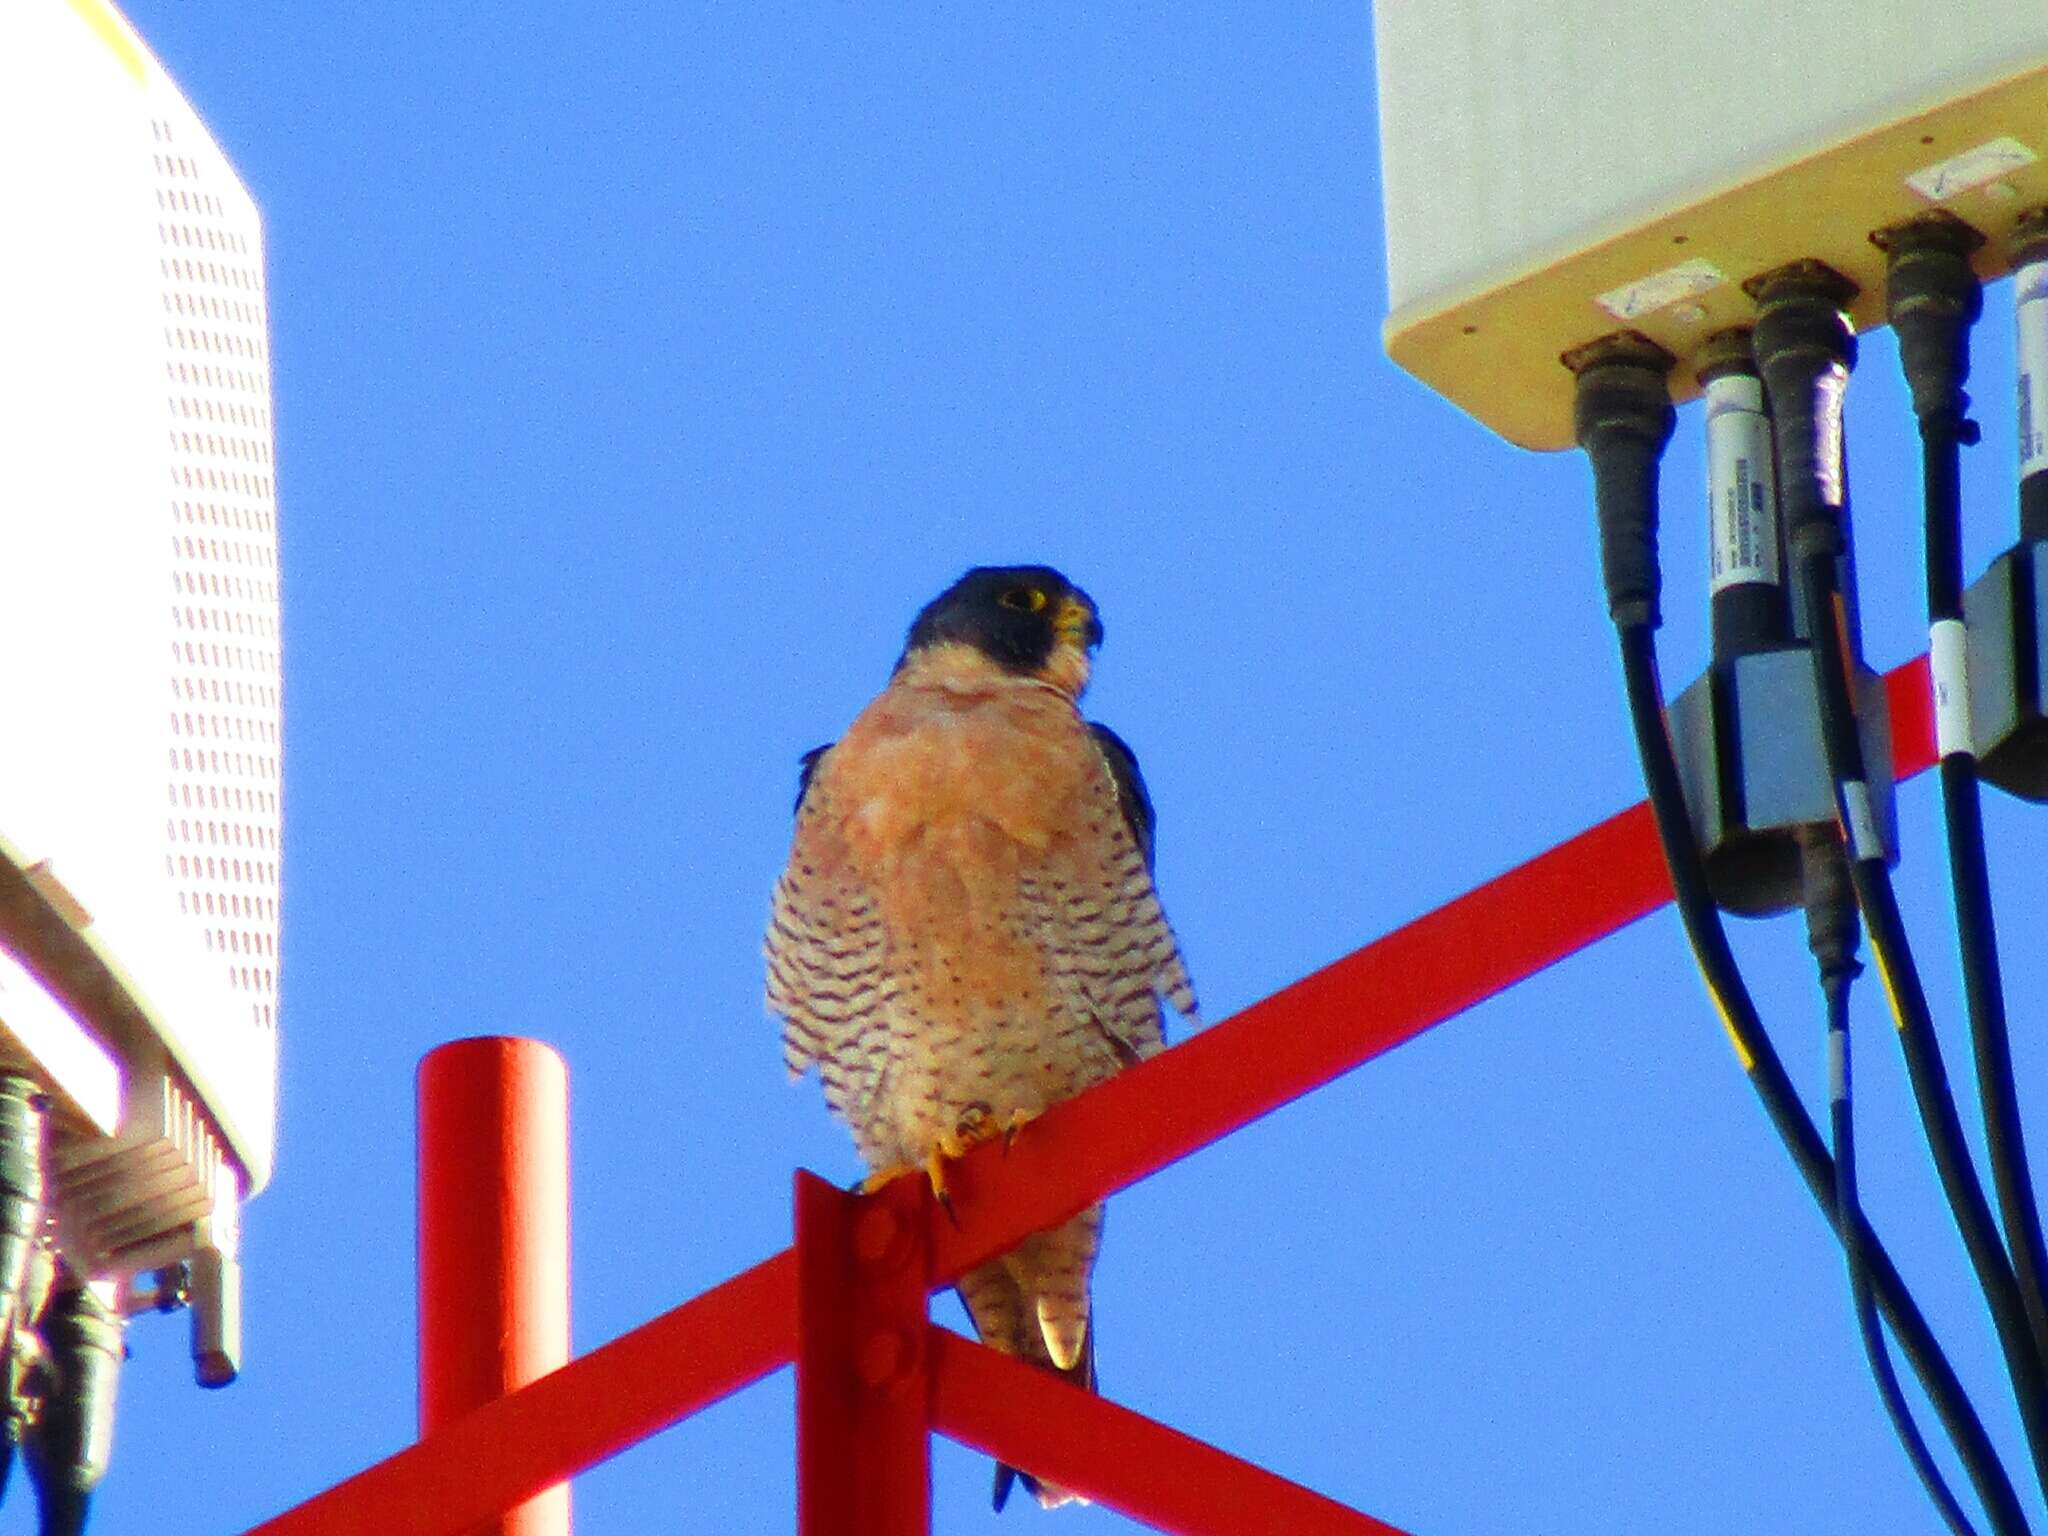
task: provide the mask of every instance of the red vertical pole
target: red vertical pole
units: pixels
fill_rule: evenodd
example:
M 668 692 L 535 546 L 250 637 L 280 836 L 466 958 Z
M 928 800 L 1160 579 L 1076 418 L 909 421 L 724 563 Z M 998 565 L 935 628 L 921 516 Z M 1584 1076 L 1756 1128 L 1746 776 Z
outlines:
M 418 1152 L 419 1428 L 423 1436 L 569 1361 L 568 1103 L 566 1067 L 557 1052 L 535 1040 L 487 1036 L 442 1044 L 423 1057 L 418 1074 Z M 570 1490 L 565 1482 L 508 1511 L 487 1530 L 503 1536 L 569 1536 Z
M 799 1536 L 928 1536 L 930 1529 L 929 1451 L 931 1376 L 927 1339 L 929 1262 L 922 1180 L 902 1177 L 872 1196 L 855 1197 L 799 1170 L 794 1189 L 798 1292 L 796 1356 Z

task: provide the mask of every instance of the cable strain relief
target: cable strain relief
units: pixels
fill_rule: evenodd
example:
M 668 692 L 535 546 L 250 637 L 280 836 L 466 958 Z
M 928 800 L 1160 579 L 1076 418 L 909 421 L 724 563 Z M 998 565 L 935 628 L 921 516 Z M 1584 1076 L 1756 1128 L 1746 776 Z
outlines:
M 1982 288 L 1970 264 L 1970 254 L 1985 242 L 1978 232 L 1946 212 L 1933 211 L 1873 234 L 1870 239 L 1887 254 L 1886 315 L 1897 337 L 1903 369 L 1924 433 L 1931 421 L 1941 425 L 1963 421 L 1968 401 L 1962 390 L 1969 374 L 1969 329 L 1982 314 Z M 1947 429 L 1957 442 L 1966 441 L 1961 429 Z
M 1954 313 L 1942 313 L 1922 308 L 1895 315 L 1892 322 L 1899 349 L 1902 370 L 1910 392 L 1913 410 L 1923 430 L 1966 421 L 1968 398 L 1963 387 L 1970 370 L 1968 322 Z
M 1836 560 L 1846 551 L 1847 546 L 1839 520 L 1832 516 L 1808 516 L 1787 530 L 1787 546 L 1795 572 L 1809 557 L 1820 556 Z
M 1843 312 L 1861 291 L 1855 282 L 1824 263 L 1813 260 L 1800 260 L 1774 268 L 1746 280 L 1742 286 L 1758 308 L 1753 340 L 1759 359 L 1774 346 L 1767 338 L 1765 320 L 1770 317 L 1773 325 L 1782 325 L 1784 315 L 1814 308 L 1840 319 Z M 1840 328 L 1852 348 L 1853 339 L 1844 322 Z
M 1843 492 L 1840 453 L 1840 381 L 1854 364 L 1856 343 L 1844 308 L 1857 291 L 1854 284 L 1820 262 L 1800 261 L 1764 274 L 1743 285 L 1759 306 L 1752 340 L 1776 427 L 1779 493 L 1789 547 L 1795 555 L 1812 552 L 1841 553 L 1840 508 Z M 1838 380 L 1832 388 L 1822 382 L 1832 375 Z
M 1974 321 L 1981 311 L 1981 291 L 1970 265 L 1970 257 L 1987 243 L 1981 232 L 1949 212 L 1931 209 L 1872 233 L 1869 242 L 1887 255 L 1887 308 L 1893 312 L 1901 297 L 1927 299 L 1958 307 Z
M 1579 380 L 1573 419 L 1582 447 L 1590 430 L 1602 425 L 1626 426 L 1660 445 L 1669 439 L 1676 422 L 1666 378 L 1677 362 L 1673 354 L 1640 332 L 1624 331 L 1610 334 L 1561 354 L 1560 360 Z
M 1617 625 L 1655 628 L 1661 621 L 1659 606 L 1661 583 L 1657 554 L 1658 468 L 1676 422 L 1666 379 L 1676 359 L 1645 336 L 1624 331 L 1568 353 L 1562 359 L 1577 375 L 1574 415 L 1575 433 L 1592 466 L 1604 581 L 1611 615 Z
M 1958 390 L 1952 403 L 1922 412 L 1916 399 L 1916 410 L 1921 438 L 1928 443 L 1952 442 L 1961 446 L 1976 446 L 1981 440 L 1981 425 L 1968 415 L 1969 396 Z
M 1857 956 L 1862 934 L 1850 868 L 1839 835 L 1830 827 L 1809 830 L 1801 841 L 1802 898 L 1807 925 L 1808 945 L 1824 982 L 1845 982 L 1861 974 L 1863 967 Z
M 1758 276 L 1743 285 L 1758 307 L 1751 339 L 1759 371 L 1768 376 L 1774 371 L 1793 377 L 1817 377 L 1833 364 L 1853 367 L 1857 345 L 1844 310 L 1859 291 L 1854 283 L 1821 262 L 1799 261 Z
M 1751 328 L 1745 326 L 1719 330 L 1707 336 L 1692 359 L 1696 381 L 1702 388 L 1717 379 L 1733 375 L 1753 378 L 1757 376 Z

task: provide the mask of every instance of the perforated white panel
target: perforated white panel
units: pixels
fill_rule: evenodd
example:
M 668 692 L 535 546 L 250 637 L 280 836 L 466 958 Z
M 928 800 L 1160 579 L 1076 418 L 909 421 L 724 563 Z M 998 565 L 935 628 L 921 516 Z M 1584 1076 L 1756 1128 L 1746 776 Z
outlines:
M 275 1146 L 280 848 L 280 674 L 275 481 L 261 219 L 251 197 L 195 113 L 109 0 L 0 0 L 0 193 L 9 217 L 0 244 L 0 293 L 10 296 L 0 388 L 0 649 L 11 661 L 0 673 L 0 948 L 17 958 L 0 995 L 0 1052 L 52 1087 L 47 1228 L 67 1263 L 99 1280 L 122 1281 L 174 1262 L 189 1265 L 197 1374 L 217 1386 L 237 1370 L 239 1203 L 269 1179 Z
M 165 382 L 169 400 L 171 672 L 167 873 L 175 880 L 179 911 L 199 923 L 203 945 L 225 967 L 230 984 L 247 1002 L 252 1024 L 274 1029 L 277 969 L 280 694 L 277 569 L 266 316 L 260 253 L 252 248 L 244 209 L 231 216 L 218 192 L 217 150 L 167 116 L 151 123 L 162 289 Z
M 83 1019 L 124 1068 L 126 1112 L 116 1140 L 135 1149 L 159 1140 L 207 1184 L 210 1174 L 159 1113 L 152 1075 L 171 1073 L 236 1164 L 245 1194 L 267 1179 L 274 1145 L 280 918 L 280 677 L 276 513 L 262 225 L 254 201 L 192 108 L 107 0 L 0 0 L 0 177 L 10 216 L 0 247 L 0 292 L 13 294 L 0 387 L 0 567 L 12 581 L 0 610 L 0 647 L 18 663 L 0 671 L 0 834 L 75 908 L 67 919 L 119 966 L 132 1009 Z

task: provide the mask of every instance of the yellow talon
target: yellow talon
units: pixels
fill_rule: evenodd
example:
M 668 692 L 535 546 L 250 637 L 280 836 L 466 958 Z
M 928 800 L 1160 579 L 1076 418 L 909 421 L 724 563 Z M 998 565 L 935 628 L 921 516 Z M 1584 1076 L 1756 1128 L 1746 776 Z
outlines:
M 940 1130 L 922 1165 L 907 1163 L 892 1165 L 869 1174 L 859 1185 L 860 1193 L 873 1194 L 901 1177 L 922 1173 L 928 1180 L 935 1199 L 953 1216 L 953 1209 L 948 1189 L 946 1163 L 965 1157 L 975 1145 L 1002 1135 L 1006 1149 L 1020 1129 L 1039 1115 L 1039 1110 L 1016 1108 L 1000 1124 L 981 1106 L 978 1113 L 970 1110 L 953 1129 Z
M 946 1136 L 930 1152 L 923 1164 L 897 1164 L 875 1171 L 864 1178 L 858 1187 L 862 1195 L 872 1195 L 899 1179 L 920 1174 L 928 1179 L 934 1197 L 950 1216 L 954 1214 L 946 1185 L 945 1162 L 962 1155 L 966 1149 L 957 1138 Z
M 893 1181 L 907 1175 L 921 1173 L 925 1170 L 914 1164 L 898 1164 L 870 1173 L 859 1184 L 859 1192 L 865 1195 L 874 1194 Z

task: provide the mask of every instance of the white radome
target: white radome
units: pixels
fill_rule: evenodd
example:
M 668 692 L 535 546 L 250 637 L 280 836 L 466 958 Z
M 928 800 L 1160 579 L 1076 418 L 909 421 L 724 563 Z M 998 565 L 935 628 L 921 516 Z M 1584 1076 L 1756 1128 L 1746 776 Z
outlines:
M 0 8 L 0 181 L 7 203 L 0 278 L 11 326 L 0 382 L 0 652 L 0 981 L 0 1067 L 35 1078 L 51 1096 L 48 1166 L 56 1239 L 73 1273 L 138 1293 L 158 1268 L 189 1262 L 199 1376 L 217 1384 L 237 1368 L 237 1211 L 271 1174 L 276 1122 L 280 786 L 280 643 L 270 367 L 261 221 L 251 197 L 189 104 L 122 18 L 101 0 L 18 0 Z

